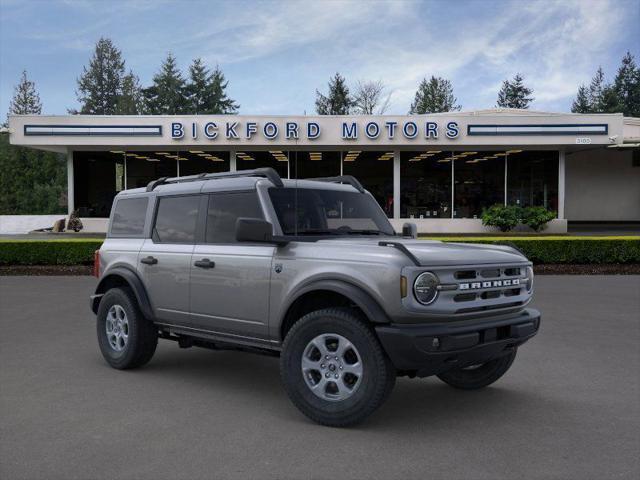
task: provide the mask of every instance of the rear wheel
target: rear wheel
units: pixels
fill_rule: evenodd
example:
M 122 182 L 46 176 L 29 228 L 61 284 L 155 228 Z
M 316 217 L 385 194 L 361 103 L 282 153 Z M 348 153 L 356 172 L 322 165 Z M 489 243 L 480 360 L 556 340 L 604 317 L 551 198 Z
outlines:
M 281 375 L 286 391 L 296 407 L 309 418 L 323 425 L 342 427 L 361 422 L 381 405 L 390 393 L 395 383 L 396 372 L 371 329 L 353 310 L 345 308 L 330 308 L 312 312 L 306 315 L 295 324 L 286 336 L 281 357 Z
M 438 375 L 438 378 L 449 385 L 455 388 L 469 390 L 479 389 L 487 386 L 493 383 L 499 379 L 508 371 L 516 357 L 517 350 L 515 347 L 510 353 L 482 364 L 479 364 L 448 371 Z
M 114 288 L 107 291 L 100 301 L 97 317 L 97 333 L 99 346 L 105 360 L 113 367 L 117 369 L 127 369 L 139 367 L 149 362 L 156 350 L 158 338 L 156 327 L 142 315 L 132 292 L 127 288 Z

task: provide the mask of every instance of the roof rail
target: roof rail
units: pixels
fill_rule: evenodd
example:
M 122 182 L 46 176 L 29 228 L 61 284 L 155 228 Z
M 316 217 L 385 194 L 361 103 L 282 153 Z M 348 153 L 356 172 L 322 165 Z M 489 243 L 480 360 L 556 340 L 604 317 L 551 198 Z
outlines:
M 361 183 L 354 177 L 350 175 L 344 175 L 340 176 L 328 177 L 315 178 L 311 178 L 307 180 L 335 183 L 345 183 L 349 184 L 355 188 L 361 193 L 365 193 L 365 190 Z
M 284 185 L 280 176 L 272 167 L 264 167 L 255 169 L 231 172 L 211 173 L 205 173 L 183 177 L 163 177 L 153 181 L 149 182 L 146 188 L 146 192 L 151 192 L 158 186 L 166 184 L 172 184 L 206 180 L 226 178 L 255 177 L 261 177 L 269 179 L 276 187 L 283 187 Z

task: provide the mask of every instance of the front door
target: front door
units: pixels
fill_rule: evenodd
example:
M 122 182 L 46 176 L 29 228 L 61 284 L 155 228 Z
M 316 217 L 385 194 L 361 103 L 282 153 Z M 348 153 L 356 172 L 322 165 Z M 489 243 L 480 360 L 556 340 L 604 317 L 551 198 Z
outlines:
M 269 291 L 272 261 L 275 248 L 273 245 L 241 243 L 235 241 L 235 224 L 238 217 L 263 218 L 263 214 L 255 191 L 218 193 L 209 195 L 204 244 L 195 245 L 192 258 L 190 298 L 191 320 L 193 327 L 214 332 L 239 340 L 243 337 L 264 339 L 268 338 Z
M 189 285 L 192 255 L 195 243 L 200 195 L 185 195 L 181 196 L 159 196 L 152 238 L 145 240 L 139 256 L 139 266 L 157 321 L 172 324 L 186 324 L 189 320 Z

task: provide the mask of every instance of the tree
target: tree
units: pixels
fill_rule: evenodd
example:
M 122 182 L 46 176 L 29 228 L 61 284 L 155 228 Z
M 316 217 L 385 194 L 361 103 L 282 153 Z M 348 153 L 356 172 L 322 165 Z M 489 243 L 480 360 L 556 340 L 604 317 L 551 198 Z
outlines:
M 589 100 L 591 113 L 602 113 L 604 110 L 604 92 L 607 87 L 603 70 L 601 66 L 599 66 L 589 85 Z
M 117 100 L 116 109 L 117 114 L 128 115 L 136 115 L 144 113 L 144 99 L 138 77 L 130 71 L 122 80 L 121 92 Z
M 530 103 L 533 101 L 533 97 L 530 96 L 534 91 L 524 85 L 524 78 L 519 73 L 514 76 L 513 81 L 506 80 L 503 82 L 502 87 L 498 94 L 497 105 L 499 107 L 506 108 L 525 109 L 529 108 Z
M 571 112 L 574 113 L 591 113 L 591 105 L 590 101 L 589 92 L 585 86 L 581 85 L 578 90 L 576 98 L 572 103 Z
M 319 115 L 348 115 L 354 105 L 354 101 L 351 97 L 345 79 L 338 72 L 330 80 L 328 85 L 329 87 L 328 95 L 326 96 L 316 90 L 316 110 Z
M 9 134 L 0 134 L 0 214 L 43 214 L 64 213 L 66 209 L 66 159 L 59 154 L 9 145 Z M 20 82 L 16 87 L 13 98 L 10 102 L 9 114 L 41 114 L 42 106 L 34 83 L 27 79 L 27 74 L 23 71 Z
M 179 69 L 175 58 L 170 52 L 163 62 L 160 70 L 153 78 L 153 85 L 143 91 L 146 103 L 146 107 L 151 114 L 177 114 L 188 113 L 188 102 L 186 97 L 185 82 Z
M 422 114 L 442 112 L 456 111 L 460 110 L 461 106 L 456 104 L 457 100 L 453 93 L 453 88 L 450 81 L 440 77 L 431 76 L 429 80 L 425 78 L 421 81 L 410 109 L 409 114 Z
M 33 114 L 41 114 L 42 108 L 42 104 L 39 96 L 36 90 L 34 82 L 29 80 L 28 79 L 26 70 L 23 70 L 19 83 L 14 90 L 14 95 L 10 103 L 9 109 L 9 113 L 18 115 Z
M 383 114 L 388 109 L 390 101 L 391 93 L 385 94 L 386 88 L 382 80 L 376 81 L 358 81 L 355 93 L 354 105 L 355 113 L 366 115 Z
M 81 105 L 80 113 L 85 114 L 112 115 L 117 113 L 117 104 L 122 91 L 122 84 L 125 73 L 125 64 L 120 50 L 116 48 L 112 41 L 107 38 L 100 38 L 96 44 L 95 50 L 88 67 L 83 67 L 83 73 L 77 81 L 78 85 L 77 98 Z
M 619 105 L 625 116 L 632 116 L 636 117 L 640 116 L 640 70 L 636 65 L 633 55 L 628 51 L 623 58 L 614 81 L 613 87 L 617 96 Z
M 190 76 L 188 84 L 186 86 L 186 92 L 189 111 L 193 114 L 236 114 L 239 106 L 236 102 L 227 96 L 226 91 L 228 84 L 223 73 L 217 65 L 211 74 L 204 64 L 201 59 L 195 59 L 189 69 Z

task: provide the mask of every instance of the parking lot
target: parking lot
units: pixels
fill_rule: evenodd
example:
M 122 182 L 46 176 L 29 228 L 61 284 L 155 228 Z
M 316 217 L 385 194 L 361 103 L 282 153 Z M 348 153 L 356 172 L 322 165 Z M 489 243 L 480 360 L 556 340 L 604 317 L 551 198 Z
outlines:
M 173 343 L 161 342 L 153 361 L 144 369 L 123 372 L 110 369 L 101 357 L 95 339 L 95 325 L 87 300 L 96 280 L 90 277 L 0 277 L 0 478 L 94 479 L 259 478 L 468 479 L 527 478 L 639 478 L 640 414 L 640 276 L 538 276 L 534 306 L 544 313 L 541 333 L 521 349 L 513 367 L 501 381 L 481 392 L 458 392 L 433 378 L 418 380 L 400 379 L 389 401 L 363 425 L 349 429 L 333 429 L 312 424 L 291 405 L 280 383 L 277 359 L 250 354 L 196 349 L 181 350 Z

